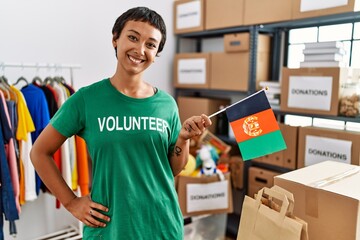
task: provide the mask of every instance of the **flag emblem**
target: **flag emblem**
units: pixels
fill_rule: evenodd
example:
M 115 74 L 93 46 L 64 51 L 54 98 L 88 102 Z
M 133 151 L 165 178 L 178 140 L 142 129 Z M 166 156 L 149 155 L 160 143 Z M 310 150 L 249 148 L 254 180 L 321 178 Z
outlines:
M 237 143 L 238 143 L 243 160 L 249 160 L 286 149 L 286 145 L 274 114 L 264 91 L 266 90 L 261 90 L 236 103 L 226 108 L 226 114 Z
M 260 127 L 259 123 L 257 121 L 258 117 L 256 116 L 251 116 L 247 118 L 246 118 L 244 122 L 243 127 L 245 133 L 250 136 L 258 136 L 262 133 L 262 129 Z

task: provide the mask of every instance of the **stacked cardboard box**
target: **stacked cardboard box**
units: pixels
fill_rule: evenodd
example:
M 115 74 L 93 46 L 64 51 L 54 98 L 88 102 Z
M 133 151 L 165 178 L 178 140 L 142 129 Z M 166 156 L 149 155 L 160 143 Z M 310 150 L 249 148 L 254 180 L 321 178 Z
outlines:
M 301 68 L 297 69 L 283 68 L 281 84 L 282 86 L 281 93 L 280 110 L 289 112 L 310 114 L 338 116 L 339 110 L 340 88 L 341 84 L 347 81 L 349 73 L 349 68 L 325 67 L 322 68 Z
M 293 126 L 288 125 L 280 123 L 279 126 L 285 141 L 287 149 L 271 154 L 258 158 L 252 160 L 253 162 L 262 163 L 269 165 L 275 166 L 279 167 L 293 170 L 297 168 L 297 157 L 298 141 L 298 137 L 299 127 Z
M 215 0 L 180 0 L 174 2 L 174 32 L 178 34 L 199 31 L 214 29 L 218 29 L 222 28 L 239 26 L 243 25 L 243 11 L 244 5 L 243 0 L 225 0 L 221 1 Z M 226 12 L 226 14 L 222 13 Z
M 302 127 L 299 129 L 298 158 L 297 167 L 300 168 L 328 160 L 330 160 L 349 164 L 360 165 L 360 150 L 358 146 L 360 145 L 360 133 L 358 132 L 330 129 L 315 127 Z
M 229 105 L 231 101 L 227 99 L 213 98 L 188 97 L 186 96 L 178 96 L 177 100 L 179 111 L 180 118 L 181 122 L 185 121 L 188 118 L 192 116 L 204 114 L 209 115 L 218 111 L 220 106 Z M 212 120 L 212 124 L 209 128 L 209 131 L 215 133 L 216 129 L 217 122 L 217 118 L 213 118 Z
M 257 167 L 251 167 L 249 168 L 248 183 L 248 191 L 247 195 L 254 198 L 254 194 L 264 187 L 272 187 L 274 184 L 274 177 L 280 174 L 281 173 L 277 172 Z
M 175 55 L 174 66 L 174 86 L 178 88 L 207 88 L 220 90 L 249 91 L 249 77 L 250 55 L 250 34 L 247 32 L 224 35 L 224 52 L 198 53 L 180 53 Z M 257 61 L 256 78 L 257 86 L 259 81 L 269 79 L 270 59 L 270 49 L 271 36 L 264 34 L 259 34 L 257 50 Z
M 249 25 L 269 23 L 285 21 L 291 20 L 292 16 L 291 7 L 292 9 L 292 1 L 286 0 L 274 0 L 270 1 L 266 0 L 245 0 L 244 7 L 244 24 Z M 271 11 L 268 10 L 271 9 Z
M 316 17 L 328 15 L 350 12 L 355 12 L 360 10 L 359 0 L 345 0 L 347 1 L 339 0 L 334 0 L 330 1 L 324 0 L 325 1 L 315 0 L 292 0 L 292 19 L 298 19 Z
M 205 30 L 205 20 L 204 16 L 205 10 L 205 0 L 182 0 L 174 2 L 174 33 L 177 34 L 192 32 L 201 31 Z

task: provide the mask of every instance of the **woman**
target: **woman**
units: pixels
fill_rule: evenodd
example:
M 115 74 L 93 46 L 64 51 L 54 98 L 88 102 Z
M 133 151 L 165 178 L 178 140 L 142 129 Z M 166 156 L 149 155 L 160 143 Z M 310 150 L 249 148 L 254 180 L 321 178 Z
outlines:
M 85 224 L 83 239 L 183 239 L 183 220 L 174 187 L 174 176 L 180 172 L 187 162 L 189 147 L 189 139 L 202 133 L 212 123 L 206 115 L 194 116 L 180 124 L 176 102 L 170 95 L 143 81 L 142 77 L 145 70 L 153 63 L 155 58 L 163 49 L 166 39 L 166 27 L 160 15 L 144 6 L 130 9 L 119 17 L 114 24 L 112 41 L 118 62 L 115 74 L 111 77 L 82 88 L 68 99 L 52 119 L 50 123 L 43 131 L 34 144 L 31 153 L 31 159 L 38 174 L 49 189 L 68 211 Z M 85 139 L 93 162 L 93 172 L 91 196 L 77 197 L 64 181 L 53 161 L 52 156 L 67 138 L 76 134 Z

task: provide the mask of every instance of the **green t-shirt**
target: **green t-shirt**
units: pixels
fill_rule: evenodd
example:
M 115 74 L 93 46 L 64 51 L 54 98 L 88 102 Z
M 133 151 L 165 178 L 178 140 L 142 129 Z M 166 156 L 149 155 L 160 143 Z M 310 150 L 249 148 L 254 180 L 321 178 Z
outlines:
M 91 195 L 92 200 L 108 207 L 110 211 L 106 214 L 112 219 L 105 228 L 96 228 L 84 227 L 84 239 L 88 240 L 97 239 L 105 240 L 132 239 L 138 240 L 143 239 L 183 239 L 183 218 L 178 203 L 177 195 L 174 186 L 174 181 L 168 155 L 174 146 L 181 126 L 176 103 L 170 95 L 160 90 L 153 96 L 142 99 L 131 98 L 117 91 L 111 84 L 108 78 L 86 87 L 82 88 L 68 99 L 51 120 L 52 126 L 65 136 L 69 137 L 76 134 L 85 139 L 93 164 L 92 169 L 93 173 Z

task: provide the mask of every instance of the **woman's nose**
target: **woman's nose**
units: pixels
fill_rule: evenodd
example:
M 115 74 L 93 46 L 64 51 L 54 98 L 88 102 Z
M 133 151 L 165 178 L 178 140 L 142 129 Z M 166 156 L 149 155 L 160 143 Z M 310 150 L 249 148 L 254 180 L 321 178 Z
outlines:
M 138 44 L 135 50 L 135 53 L 139 55 L 144 55 L 145 49 L 145 48 L 144 44 Z

